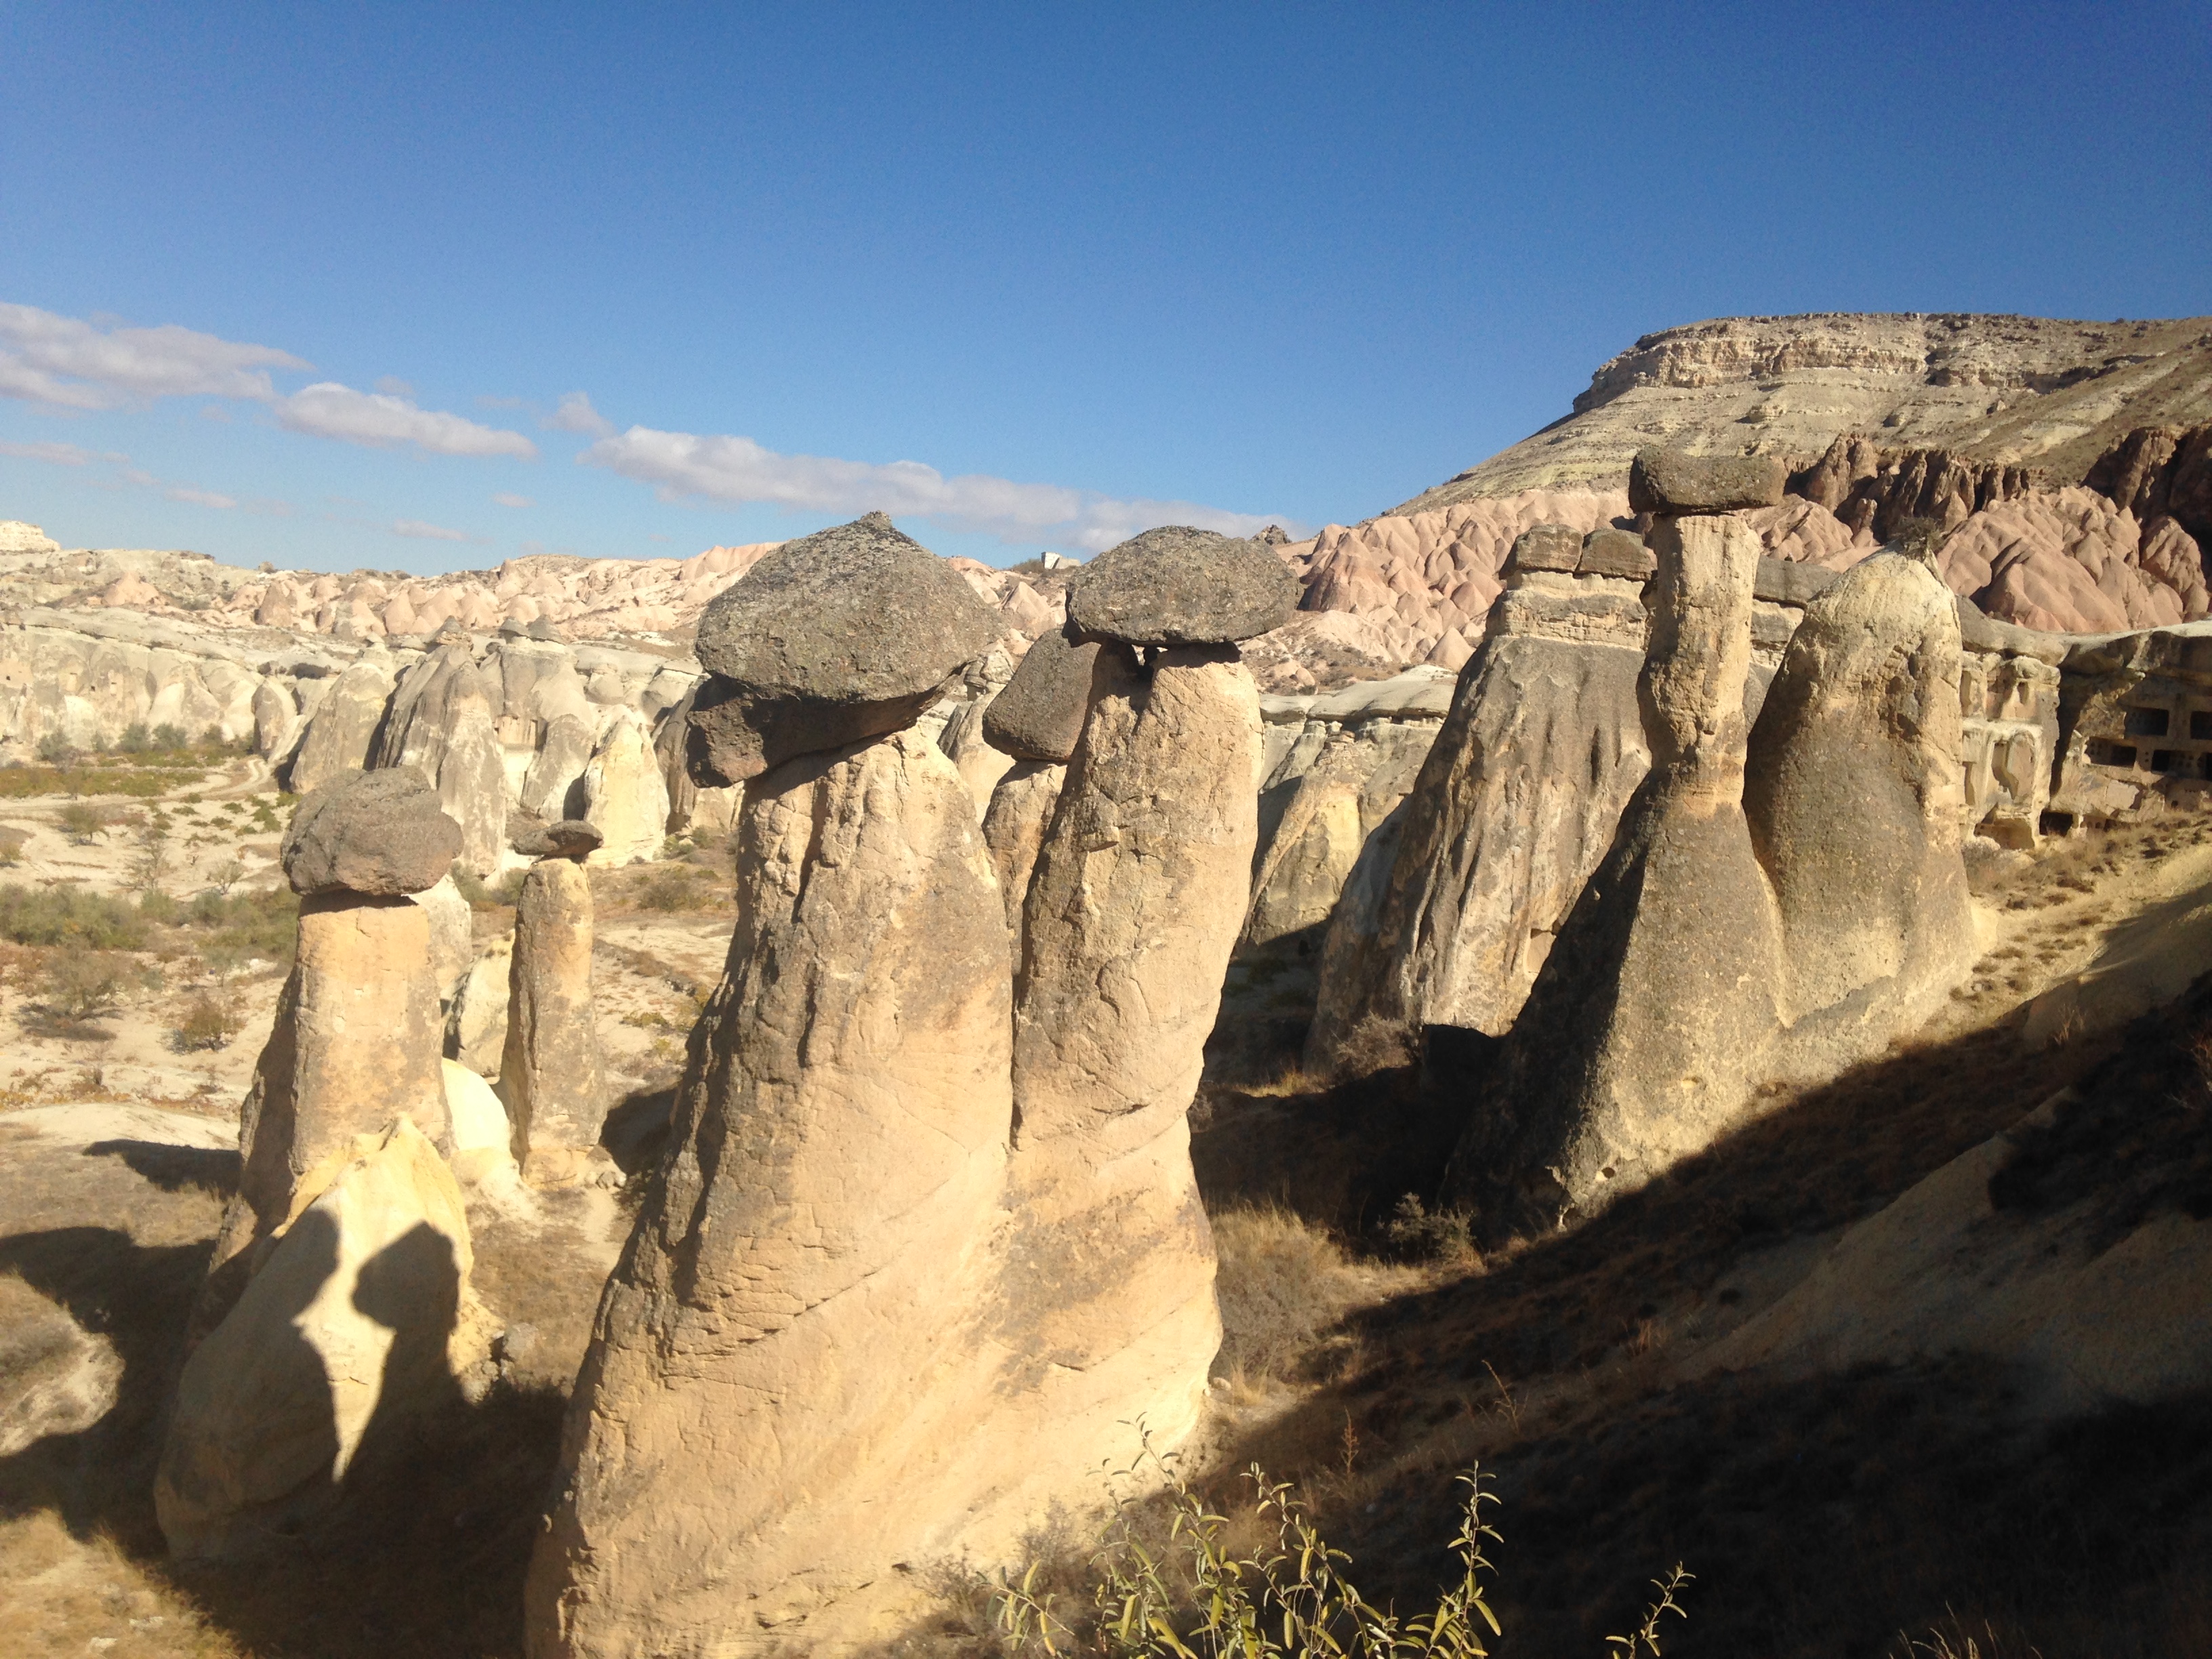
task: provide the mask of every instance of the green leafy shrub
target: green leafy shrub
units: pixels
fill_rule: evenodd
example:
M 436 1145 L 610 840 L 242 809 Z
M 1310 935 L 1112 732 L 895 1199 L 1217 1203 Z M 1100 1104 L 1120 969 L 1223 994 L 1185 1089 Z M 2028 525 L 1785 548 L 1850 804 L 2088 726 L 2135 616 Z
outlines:
M 155 745 L 144 722 L 133 722 L 125 727 L 115 746 L 119 752 L 131 756 L 143 755 L 152 750 Z
M 146 919 L 125 900 L 67 887 L 38 888 L 0 884 L 0 936 L 18 945 L 100 951 L 140 949 L 147 940 Z
M 78 750 L 60 732 L 51 732 L 41 738 L 36 745 L 35 753 L 40 762 L 51 767 L 67 766 L 77 757 Z
M 226 972 L 254 959 L 289 964 L 295 949 L 299 900 L 287 887 L 270 891 L 246 891 L 225 894 L 210 890 L 202 891 L 180 907 L 179 924 L 207 935 L 199 944 L 200 951 L 211 966 Z
M 153 746 L 164 750 L 180 750 L 189 746 L 190 739 L 184 728 L 173 723 L 165 722 L 156 726 L 152 733 Z

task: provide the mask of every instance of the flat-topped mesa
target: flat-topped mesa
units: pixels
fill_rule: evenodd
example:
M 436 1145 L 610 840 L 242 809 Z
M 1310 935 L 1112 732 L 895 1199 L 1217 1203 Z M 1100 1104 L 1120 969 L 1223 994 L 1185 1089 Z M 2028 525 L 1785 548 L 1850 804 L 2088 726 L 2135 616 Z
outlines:
M 192 1328 L 197 1335 L 214 1328 L 255 1268 L 254 1252 L 289 1222 L 301 1177 L 361 1134 L 384 1132 L 398 1118 L 410 1121 L 435 1146 L 449 1139 L 440 1064 L 441 1027 L 428 913 L 406 896 L 434 887 L 460 850 L 461 835 L 420 774 L 404 768 L 349 775 L 303 800 L 281 847 L 281 863 L 301 899 L 296 958 L 240 1115 L 241 1182 L 222 1226 Z
M 750 779 L 796 755 L 823 751 L 899 730 L 920 717 L 967 664 L 988 649 L 1002 630 L 1001 621 L 954 568 L 899 532 L 884 514 L 871 514 L 783 544 L 708 605 L 700 622 L 695 649 L 710 676 L 692 706 L 692 775 L 702 786 L 717 787 Z
M 591 824 L 563 820 L 540 833 L 548 852 L 526 872 L 518 900 L 510 970 L 507 1025 L 496 1091 L 511 1123 L 513 1156 L 524 1176 L 536 1185 L 563 1184 L 582 1174 L 597 1149 L 608 1105 L 595 1022 L 592 965 L 594 918 L 592 894 L 583 864 L 600 842 Z
M 1288 567 L 1262 544 L 1184 526 L 1165 526 L 1145 532 L 1091 560 L 1071 586 L 1068 599 L 1069 630 L 1075 637 L 1111 640 L 1138 646 L 1225 645 L 1255 637 L 1288 623 L 1297 608 L 1301 588 Z
M 896 1564 L 942 1558 L 1002 1560 L 1052 1506 L 1093 1502 L 1101 1462 L 1131 1452 L 1137 1419 L 1166 1443 L 1194 1423 L 1218 1335 L 1212 1245 L 1190 1167 L 1185 1119 L 1249 877 L 1260 735 L 1256 695 L 1231 643 L 1136 648 L 1115 641 L 1085 653 L 1081 733 L 1042 831 L 1018 945 L 966 784 L 937 744 L 905 729 L 793 757 L 750 777 L 738 819 L 737 924 L 726 973 L 693 1038 L 668 1161 L 609 1287 L 568 1418 L 563 1491 L 531 1569 L 526 1626 L 532 1659 L 674 1652 L 848 1652 L 889 1636 L 920 1596 Z M 817 732 L 849 703 L 792 698 L 768 730 Z M 1060 763 L 1024 761 L 1030 786 Z

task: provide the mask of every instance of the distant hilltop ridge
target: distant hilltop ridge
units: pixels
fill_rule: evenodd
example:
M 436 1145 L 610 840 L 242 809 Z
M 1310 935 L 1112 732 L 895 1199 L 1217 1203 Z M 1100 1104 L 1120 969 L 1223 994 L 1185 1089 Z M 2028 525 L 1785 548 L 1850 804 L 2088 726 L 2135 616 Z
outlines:
M 1866 433 L 1890 449 L 1943 449 L 1965 459 L 2039 467 L 2054 487 L 2081 482 L 2091 465 L 2130 430 L 2150 427 L 2190 428 L 2212 420 L 2212 317 L 2104 323 L 1965 313 L 1815 313 L 1705 320 L 1647 335 L 1599 368 L 1567 416 L 1393 509 L 1393 516 L 1438 510 L 1467 501 L 1540 490 L 1620 489 L 1635 450 L 1656 442 L 1699 453 L 1773 453 L 1809 462 L 1844 433 Z

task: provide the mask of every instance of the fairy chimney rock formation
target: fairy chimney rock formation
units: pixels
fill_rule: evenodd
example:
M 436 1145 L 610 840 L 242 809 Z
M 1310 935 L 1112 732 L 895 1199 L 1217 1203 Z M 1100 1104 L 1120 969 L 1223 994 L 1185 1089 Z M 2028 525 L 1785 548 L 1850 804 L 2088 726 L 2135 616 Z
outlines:
M 592 974 L 594 916 L 590 883 L 580 860 L 592 851 L 592 836 L 562 837 L 578 851 L 543 857 L 526 872 L 518 899 L 505 1037 L 497 1090 L 511 1122 L 514 1159 L 533 1185 L 559 1184 L 580 1176 L 599 1140 L 607 1106 L 595 1023 Z
M 1650 501 L 1697 503 L 1698 513 L 1660 515 L 1650 537 L 1658 569 L 1648 592 L 1651 639 L 1636 686 L 1650 770 L 1627 805 L 1612 845 L 1562 926 L 1509 1038 L 1501 1073 L 1487 1080 L 1454 1162 L 1449 1184 L 1457 1196 L 1474 1199 L 1492 1225 L 1545 1225 L 1594 1208 L 1705 1144 L 1739 1109 L 1782 1018 L 1783 941 L 1741 804 L 1747 738 L 1744 703 L 1759 539 L 1739 518 L 1704 507 L 1757 493 L 1730 479 L 1733 464 L 1673 458 L 1645 469 Z
M 708 605 L 699 623 L 695 651 L 711 675 L 690 716 L 704 758 L 694 776 L 708 787 L 744 781 L 796 755 L 821 751 L 902 729 L 930 706 L 963 665 L 987 650 L 1000 633 L 1000 621 L 957 571 L 899 532 L 881 512 L 783 544 Z
M 1787 1070 L 1825 1077 L 1881 1048 L 1902 1021 L 1925 1016 L 1967 969 L 1975 950 L 1962 854 L 1961 647 L 1957 603 L 1939 578 L 1917 559 L 1883 554 L 1860 562 L 1808 602 L 1752 732 L 1745 800 L 1754 842 L 1775 892 L 1789 972 Z
M 296 1215 L 303 1177 L 362 1133 L 382 1133 L 398 1119 L 411 1122 L 436 1146 L 448 1139 L 441 1062 L 441 1013 L 429 915 L 408 896 L 434 886 L 459 848 L 459 832 L 421 775 L 405 768 L 351 775 L 302 801 L 281 848 L 282 866 L 301 897 L 295 959 L 240 1115 L 241 1182 L 224 1218 L 192 1327 L 197 1335 L 214 1328 L 257 1267 L 257 1255 Z
M 1565 917 L 1612 842 L 1623 810 L 1650 765 L 1637 698 L 1647 627 L 1640 588 L 1653 555 L 1634 534 L 1607 529 L 1585 538 L 1565 526 L 1540 525 L 1516 541 L 1481 649 L 1463 667 L 1444 722 L 1398 816 L 1392 857 L 1379 904 L 1340 904 L 1323 938 L 1316 1014 L 1306 1043 L 1307 1065 L 1322 1076 L 1362 1072 L 1407 1059 L 1424 1024 L 1452 1024 L 1500 1036 L 1512 1026 Z
M 933 566 L 915 567 L 880 519 L 845 528 L 884 554 L 867 624 L 913 696 L 863 665 L 770 698 L 709 687 L 743 715 L 706 737 L 753 744 L 738 831 L 737 924 L 726 973 L 695 1035 L 668 1162 L 609 1287 L 568 1419 L 562 1491 L 532 1565 L 526 1625 L 532 1659 L 656 1652 L 848 1652 L 884 1635 L 917 1594 L 894 1564 L 958 1555 L 1002 1559 L 1054 1502 L 1089 1502 L 1100 1460 L 1131 1449 L 1129 1422 L 1142 1415 L 1164 1443 L 1194 1423 L 1218 1334 L 1210 1237 L 1191 1174 L 1184 1119 L 1250 868 L 1260 722 L 1251 680 L 1225 641 L 1159 651 L 1148 664 L 1119 643 L 1095 653 L 1083 732 L 1041 836 L 1018 988 L 1005 900 L 965 783 L 936 743 L 886 725 L 991 641 L 953 613 L 934 639 L 904 636 L 882 619 L 928 615 L 941 592 Z M 844 624 L 769 609 L 753 617 L 764 635 L 827 637 Z M 785 605 L 841 604 L 802 568 L 781 580 Z M 850 538 L 832 535 L 798 557 L 850 568 Z M 1099 981 L 1126 995 L 1120 1012 L 1100 1008 Z

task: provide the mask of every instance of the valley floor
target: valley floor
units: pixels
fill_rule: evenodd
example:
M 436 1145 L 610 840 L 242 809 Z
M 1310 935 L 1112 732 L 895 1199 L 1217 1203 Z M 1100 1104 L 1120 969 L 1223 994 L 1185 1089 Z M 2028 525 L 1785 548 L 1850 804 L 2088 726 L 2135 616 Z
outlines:
M 1194 1155 L 1221 1249 L 1225 1347 L 1209 1424 L 1188 1466 L 1247 1540 L 1238 1471 L 1255 1462 L 1297 1486 L 1370 1598 L 1425 1607 L 1449 1571 L 1458 1473 L 1479 1465 L 1502 1537 L 1492 1548 L 1503 1656 L 1601 1655 L 1678 1561 L 1694 1575 L 1663 1635 L 1669 1656 L 1902 1655 L 1914 1640 L 1990 1656 L 2212 1653 L 2212 1400 L 2185 1391 L 2130 1406 L 2058 1395 L 2030 1358 L 1915 1337 L 1891 1352 L 1798 1341 L 1807 1286 L 1847 1233 L 2002 1133 L 2020 1137 L 2000 1185 L 2007 1214 L 2090 1262 L 2154 1227 L 2212 1217 L 2212 1002 L 2187 986 L 2212 963 L 2212 825 L 2190 817 L 2107 832 L 1978 874 L 1983 956 L 1945 1013 L 1881 1060 L 1771 1109 L 1701 1157 L 1573 1233 L 1477 1255 L 1462 1226 L 1401 1206 L 1431 1187 L 1458 1126 L 1448 1074 L 1385 1073 L 1333 1092 L 1209 1087 L 1194 1113 Z M 189 915 L 110 950 L 129 970 L 111 1008 L 71 1018 L 53 1007 L 54 946 L 9 945 L 0 1037 L 0 1622 L 9 1653 L 133 1656 L 503 1656 L 519 1653 L 520 1583 L 553 1470 L 563 1398 L 640 1183 L 477 1200 L 477 1290 L 506 1324 L 500 1383 L 413 1441 L 364 1451 L 343 1515 L 298 1550 L 248 1567 L 185 1571 L 166 1561 L 149 1495 L 177 1338 L 235 1167 L 235 1115 L 285 965 Z M 726 866 L 708 854 L 597 879 L 600 1032 L 629 1096 L 611 1136 L 626 1170 L 647 1168 L 686 1030 L 717 973 L 728 929 Z M 275 831 L 250 829 L 266 788 L 241 762 L 160 803 L 196 860 L 169 878 L 180 895 L 233 857 L 265 881 Z M 4 883 L 115 893 L 131 883 L 127 833 L 73 844 L 45 799 L 0 814 L 30 833 Z M 915 1656 L 1003 1653 L 984 1588 L 947 1566 L 945 1616 L 891 1645 Z M 1087 1603 L 1091 1523 L 1070 1521 L 1037 1540 L 1040 1585 L 1073 1623 Z M 196 997 L 219 993 L 238 1005 L 238 1029 L 222 1048 L 183 1048 L 175 1034 Z M 475 913 L 480 944 L 513 921 L 490 893 Z

